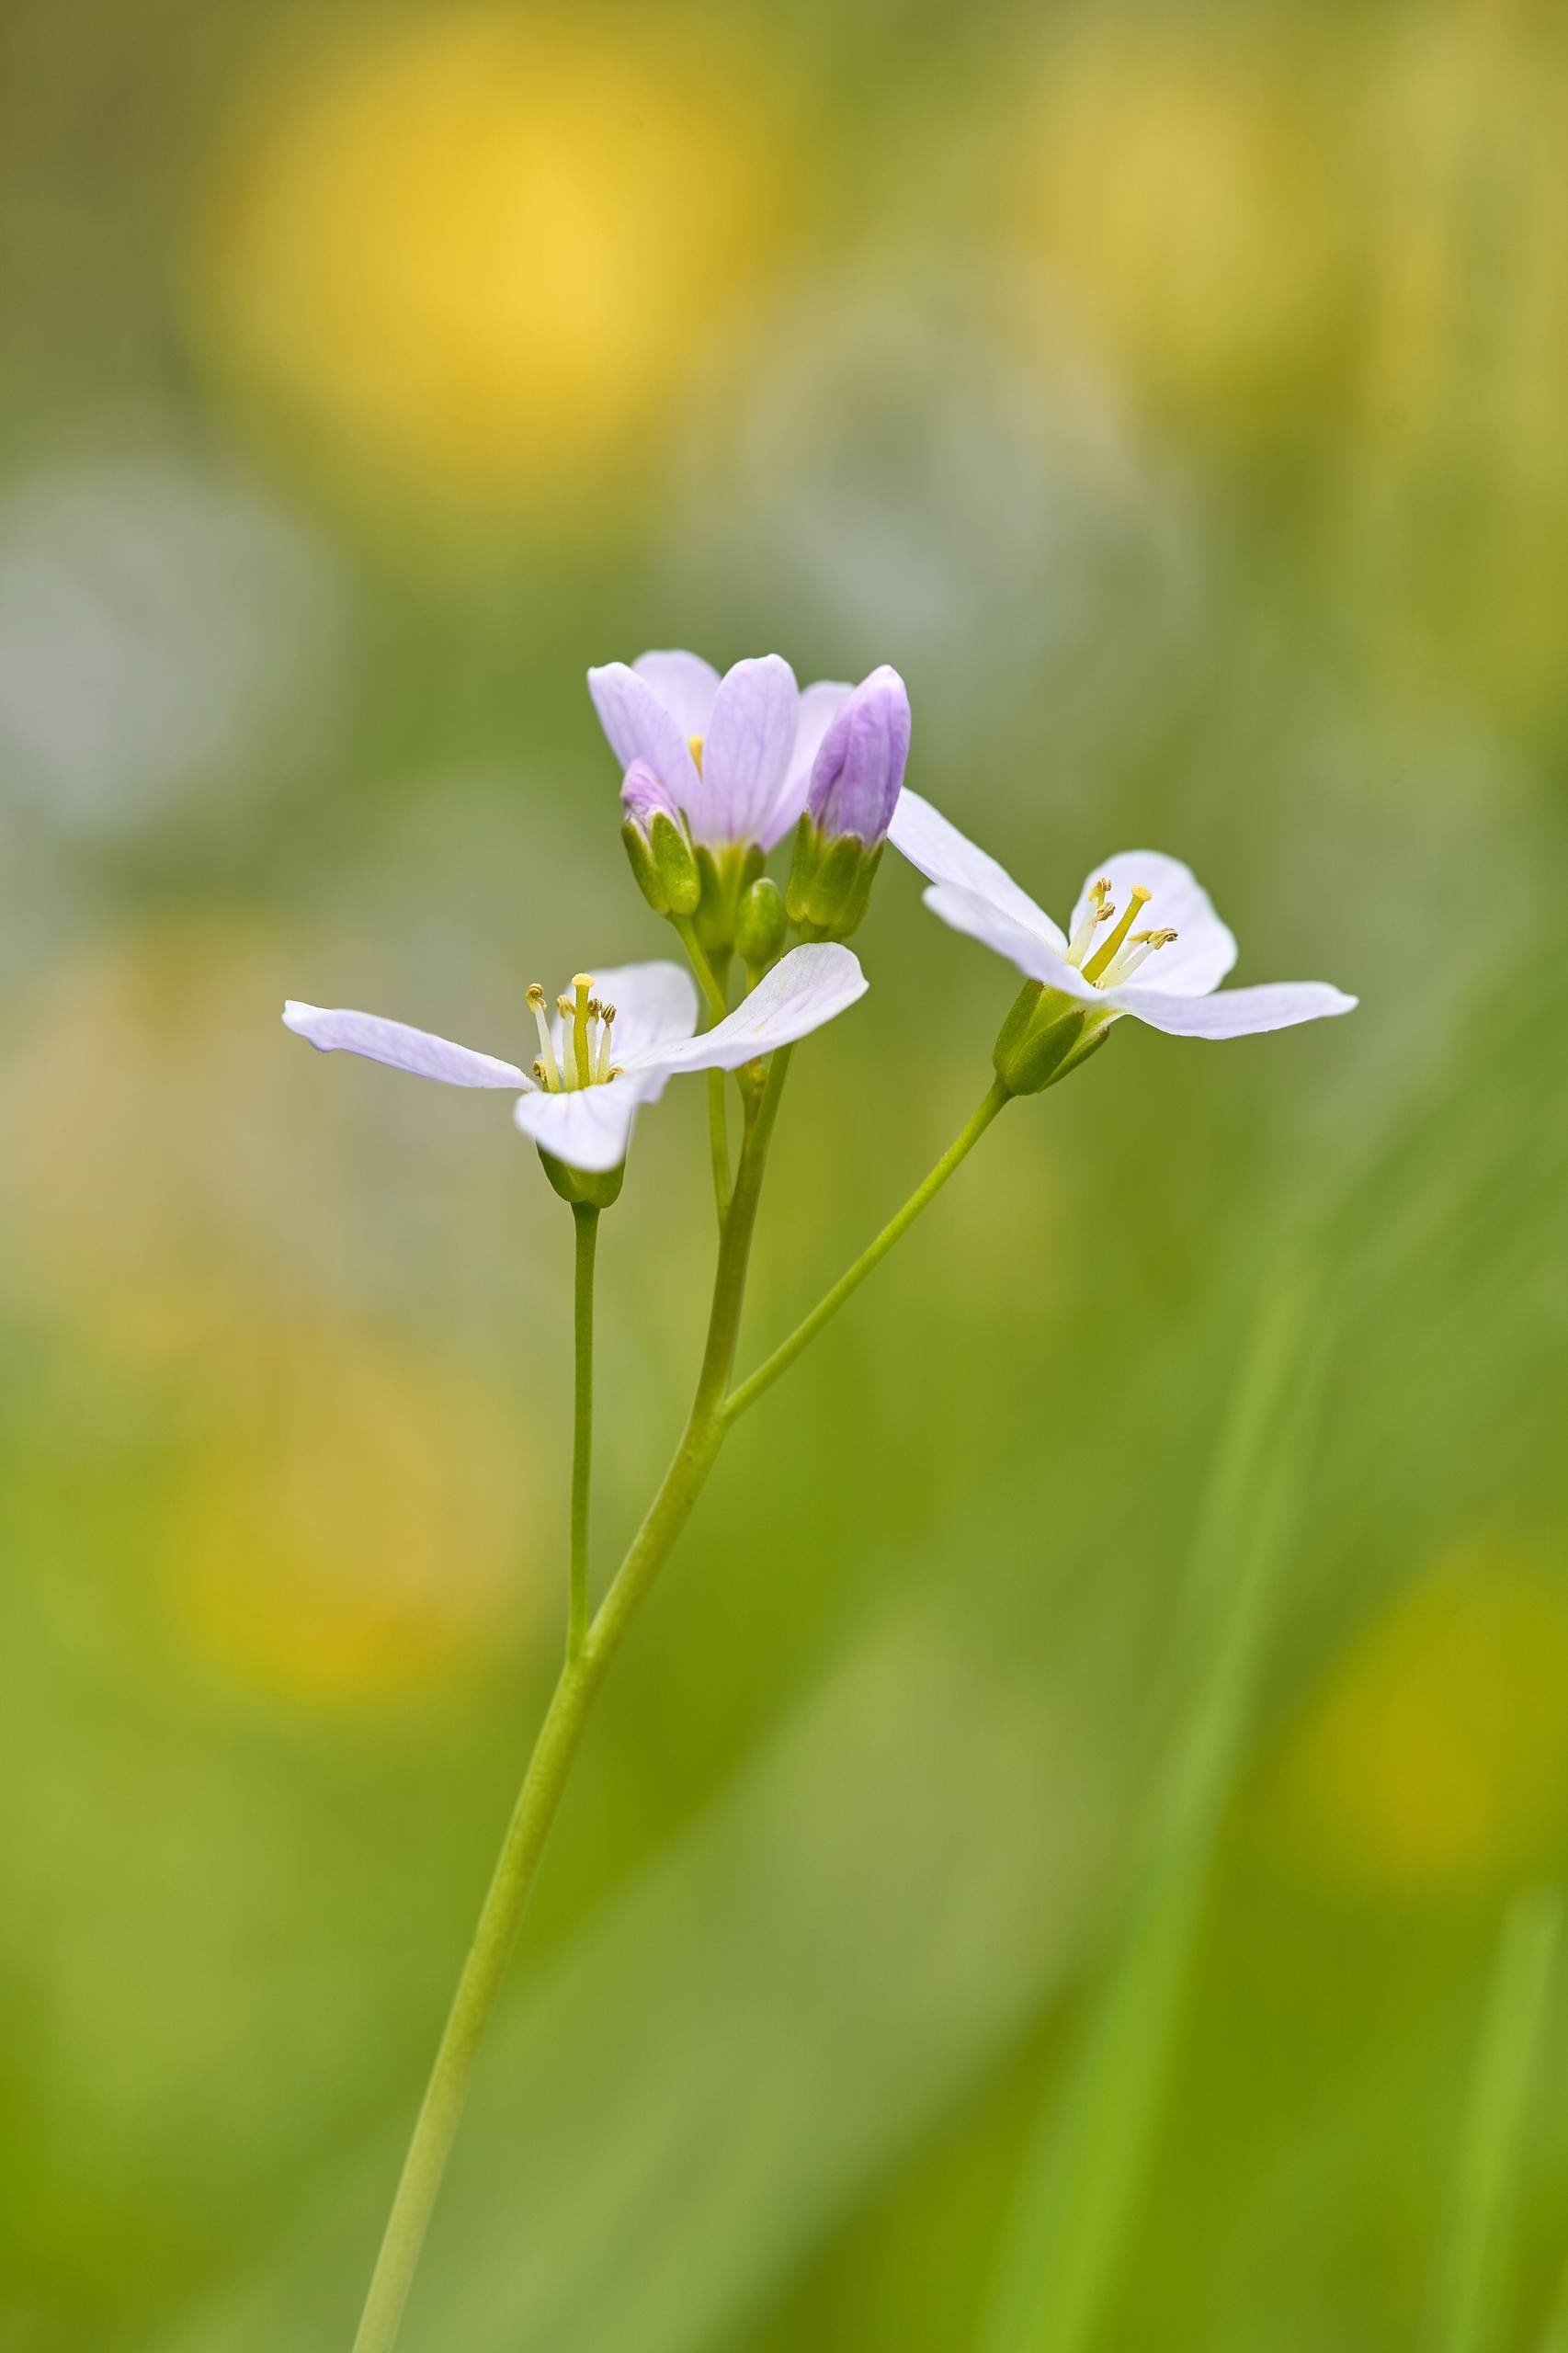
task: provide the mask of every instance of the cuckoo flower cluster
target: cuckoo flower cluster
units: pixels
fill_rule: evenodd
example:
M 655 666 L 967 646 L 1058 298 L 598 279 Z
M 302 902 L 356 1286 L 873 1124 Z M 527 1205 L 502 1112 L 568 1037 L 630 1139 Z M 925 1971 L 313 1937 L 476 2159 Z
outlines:
M 1005 1105 L 1053 1085 L 1099 1049 L 1127 1017 L 1176 1037 L 1230 1038 L 1345 1012 L 1354 1000 L 1320 983 L 1221 989 L 1236 944 L 1187 868 L 1158 851 L 1120 852 L 1094 867 L 1062 928 L 999 865 L 904 783 L 911 745 L 910 700 L 897 671 L 880 665 L 857 684 L 819 680 L 802 688 L 778 654 L 741 660 L 722 676 L 696 654 L 664 651 L 590 670 L 588 688 L 619 773 L 621 840 L 642 900 L 669 926 L 687 961 L 588 962 L 554 995 L 534 978 L 522 990 L 510 1060 L 378 1016 L 289 1002 L 284 1021 L 322 1051 L 346 1051 L 446 1086 L 503 1091 L 574 1223 L 573 1430 L 564 1656 L 452 2003 L 371 2281 L 355 2353 L 392 2353 L 480 2044 L 583 1727 L 618 1643 L 684 1529 L 730 1427 L 792 1364 L 938 1193 Z M 992 1048 L 985 1093 L 966 1124 L 907 1200 L 795 1330 L 742 1381 L 733 1377 L 749 1254 L 767 1155 L 793 1046 L 860 999 L 868 984 L 848 940 L 861 930 L 888 842 L 926 879 L 926 906 L 1004 958 L 1024 980 Z M 706 1073 L 710 1157 L 719 1235 L 709 1321 L 687 1417 L 664 1477 L 596 1607 L 589 1540 L 596 1252 L 600 1212 L 619 1196 L 635 1119 L 676 1076 Z M 738 1152 L 730 1143 L 736 1093 L 741 1111 Z
M 860 927 L 887 841 L 928 881 L 924 904 L 946 924 L 992 947 L 1027 977 L 994 1049 L 994 1072 L 1009 1095 L 1038 1092 L 1083 1061 L 1126 1015 L 1172 1035 L 1220 1040 L 1349 1011 L 1356 1000 L 1324 983 L 1290 983 L 1219 992 L 1236 958 L 1235 941 L 1188 869 L 1160 851 L 1119 852 L 1091 870 L 1064 930 L 994 861 L 903 782 L 912 735 L 909 699 L 899 673 L 882 665 L 858 684 L 823 680 L 800 688 L 790 664 L 776 654 L 741 660 L 722 675 L 697 654 L 663 650 L 589 670 L 588 691 L 621 773 L 622 840 L 643 896 L 685 944 L 713 1018 L 699 1031 L 699 995 L 687 971 L 668 961 L 593 966 L 552 1001 L 538 981 L 525 992 L 539 1051 L 516 1063 L 369 1014 L 290 1002 L 284 1021 L 322 1051 L 344 1050 L 447 1085 L 510 1090 L 517 1126 L 535 1142 L 565 1197 L 605 1198 L 573 1180 L 619 1176 L 637 1109 L 658 1099 L 670 1077 L 691 1071 L 740 1072 L 753 1085 L 767 1060 L 855 1004 L 868 984 L 846 938 Z M 737 956 L 751 985 L 730 1011 L 726 978 Z M 792 845 L 783 886 L 767 872 L 767 858 L 788 841 Z

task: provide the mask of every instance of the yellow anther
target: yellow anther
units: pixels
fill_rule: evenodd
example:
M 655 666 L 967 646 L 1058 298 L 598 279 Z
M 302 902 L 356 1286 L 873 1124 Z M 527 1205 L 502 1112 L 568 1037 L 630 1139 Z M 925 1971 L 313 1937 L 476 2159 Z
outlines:
M 536 981 L 528 985 L 526 994 L 526 1000 L 528 1006 L 536 1011 L 543 1007 L 546 1002 L 546 994 L 541 983 Z
M 590 1020 L 597 1019 L 601 1012 L 600 1002 L 596 998 L 590 997 L 587 1006 L 587 1015 Z
M 1111 918 L 1115 912 L 1109 897 L 1111 884 L 1108 879 L 1102 877 L 1090 885 L 1086 894 L 1089 904 L 1087 910 L 1073 934 L 1068 949 L 1068 961 L 1080 967 L 1099 925 Z
M 562 1086 L 561 1075 L 557 1066 L 545 1008 L 546 999 L 542 985 L 536 982 L 527 990 L 526 1000 L 535 1017 L 540 1046 L 540 1058 L 533 1068 L 549 1092 L 560 1092 Z
M 1090 982 L 1099 981 L 1129 934 L 1142 906 L 1147 904 L 1153 893 L 1143 886 L 1135 886 L 1131 892 L 1127 906 L 1110 935 L 1083 968 L 1084 977 Z
M 700 775 L 702 768 L 704 739 L 700 733 L 694 733 L 687 738 L 688 749 L 694 763 Z

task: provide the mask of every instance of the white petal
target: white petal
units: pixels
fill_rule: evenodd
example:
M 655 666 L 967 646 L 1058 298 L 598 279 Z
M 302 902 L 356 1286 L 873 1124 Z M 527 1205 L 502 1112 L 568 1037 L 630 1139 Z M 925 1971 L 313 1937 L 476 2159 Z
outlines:
M 355 1010 L 324 1008 L 289 1000 L 282 1014 L 285 1025 L 323 1051 L 347 1051 L 403 1071 L 453 1086 L 530 1090 L 534 1084 L 517 1066 L 401 1023 Z
M 640 655 L 631 666 L 636 675 L 645 680 L 687 737 L 705 735 L 720 682 L 718 671 L 704 659 L 687 651 L 652 651 Z
M 1151 955 L 1140 968 L 1136 984 L 1140 989 L 1196 996 L 1217 987 L 1237 959 L 1234 937 L 1215 913 L 1210 898 L 1185 863 L 1157 851 L 1120 852 L 1092 870 L 1074 908 L 1069 935 L 1073 936 L 1090 910 L 1090 886 L 1102 877 L 1110 881 L 1113 904 L 1121 912 L 1133 887 L 1142 886 L 1153 893 L 1133 925 L 1134 929 L 1174 928 L 1178 939 Z
M 1274 983 L 1188 996 L 1178 996 L 1132 982 L 1122 987 L 1103 992 L 1103 1002 L 1167 1034 L 1220 1040 L 1280 1029 L 1354 1010 L 1358 1000 L 1328 984 L 1312 983 Z
M 699 1000 L 695 983 L 687 969 L 665 960 L 618 967 L 587 966 L 597 999 L 617 1008 L 612 1033 L 612 1061 L 624 1066 L 630 1057 L 690 1038 L 697 1025 Z
M 794 829 L 804 808 L 813 761 L 828 727 L 853 688 L 847 682 L 817 681 L 804 688 L 800 695 L 795 743 L 785 780 L 773 810 L 759 838 L 764 847 L 770 849 Z
M 793 670 L 780 656 L 772 654 L 736 663 L 721 682 L 704 742 L 701 773 L 702 820 L 692 811 L 693 829 L 700 839 L 746 843 L 759 838 L 778 801 L 795 743 L 799 699 Z
M 676 1072 L 715 1068 L 733 1069 L 806 1036 L 858 1000 L 869 986 L 855 954 L 836 942 L 800 946 L 781 960 L 726 1019 L 684 1044 L 652 1051 L 629 1070 L 629 1074 L 666 1075 Z
M 553 1155 L 572 1166 L 594 1173 L 611 1170 L 624 1161 L 636 1110 L 651 1096 L 629 1079 L 562 1094 L 536 1091 L 519 1098 L 513 1113 L 518 1128 Z
M 1056 925 L 990 856 L 975 846 L 923 798 L 905 787 L 900 795 L 888 833 L 893 846 L 934 884 L 954 886 L 967 893 L 986 900 L 1034 936 L 1062 952 L 1067 942 Z
M 1098 1002 L 1103 995 L 1067 961 L 1061 949 L 1000 909 L 993 899 L 953 885 L 937 885 L 924 892 L 924 904 L 952 928 L 978 939 L 1012 962 L 1027 975 L 1087 1002 Z
M 616 663 L 588 670 L 589 689 L 602 725 L 624 773 L 638 759 L 645 760 L 681 808 L 691 809 L 698 795 L 699 779 L 684 730 L 647 682 L 625 664 Z

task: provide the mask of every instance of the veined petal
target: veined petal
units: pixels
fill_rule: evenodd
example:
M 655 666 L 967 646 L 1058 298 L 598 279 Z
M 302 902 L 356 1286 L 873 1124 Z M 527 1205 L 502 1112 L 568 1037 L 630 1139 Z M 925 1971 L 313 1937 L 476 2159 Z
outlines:
M 1018 925 L 1063 954 L 1067 939 L 1051 917 L 1017 885 L 999 863 L 974 845 L 922 797 L 905 787 L 900 795 L 887 835 L 896 848 L 935 885 L 954 886 L 965 893 L 986 900 Z
M 322 1008 L 296 1001 L 287 1001 L 282 1017 L 286 1026 L 323 1051 L 347 1051 L 408 1073 L 453 1086 L 531 1091 L 534 1082 L 515 1065 L 406 1025 L 356 1010 Z
M 1102 1002 L 1102 995 L 1067 960 L 1062 949 L 1005 911 L 991 898 L 952 884 L 931 885 L 923 894 L 925 905 L 952 928 L 978 939 L 1012 962 L 1026 975 L 1086 1002 Z
M 841 707 L 826 731 L 812 767 L 806 804 L 817 828 L 827 836 L 854 834 L 869 848 L 881 844 L 902 788 L 911 737 L 911 714 L 906 688 L 900 674 L 885 664 L 868 676 Z
M 587 966 L 598 1001 L 615 1006 L 611 1060 L 624 1068 L 631 1058 L 690 1038 L 697 1025 L 699 1003 L 695 983 L 687 969 L 669 961 L 652 961 L 621 967 Z
M 627 1077 L 607 1084 L 560 1095 L 537 1091 L 520 1097 L 513 1108 L 517 1126 L 538 1144 L 571 1166 L 596 1173 L 614 1169 L 624 1160 L 636 1111 L 649 1095 Z
M 664 1076 L 676 1072 L 713 1068 L 733 1069 L 796 1040 L 822 1026 L 863 995 L 868 985 L 856 955 L 836 942 L 799 946 L 782 959 L 727 1018 L 685 1043 L 649 1051 L 628 1068 L 628 1075 Z
M 803 812 L 816 754 L 830 724 L 854 688 L 846 682 L 816 681 L 801 691 L 795 743 L 783 786 L 760 837 L 762 847 L 769 850 L 792 832 Z
M 778 801 L 796 740 L 799 698 L 792 668 L 779 656 L 771 654 L 734 664 L 720 684 L 704 742 L 701 772 L 700 810 L 690 810 L 693 830 L 700 841 L 746 843 L 759 839 Z
M 623 663 L 616 663 L 588 670 L 588 687 L 601 723 L 624 773 L 640 760 L 645 761 L 679 807 L 690 810 L 699 791 L 699 776 L 687 742 L 687 734 L 645 679 Z
M 720 681 L 718 671 L 703 658 L 683 650 L 644 652 L 631 666 L 650 687 L 687 737 L 706 735 Z
M 1346 1013 L 1355 1008 L 1358 1000 L 1328 984 L 1305 982 L 1266 984 L 1181 997 L 1135 982 L 1099 993 L 1107 1005 L 1167 1034 L 1219 1040 L 1263 1032 Z
M 622 807 L 627 816 L 636 821 L 645 833 L 649 830 L 654 813 L 661 812 L 676 820 L 680 813 L 670 790 L 646 760 L 638 759 L 627 769 L 621 788 Z
M 1142 887 L 1152 894 L 1139 915 L 1134 929 L 1172 928 L 1177 939 L 1151 956 L 1140 968 L 1137 988 L 1182 995 L 1198 995 L 1216 988 L 1236 961 L 1237 949 L 1233 936 L 1217 915 L 1207 893 L 1185 863 L 1158 851 L 1120 852 L 1090 872 L 1073 910 L 1070 937 L 1091 912 L 1090 890 L 1096 880 L 1108 879 L 1116 908 L 1122 910 L 1133 887 Z

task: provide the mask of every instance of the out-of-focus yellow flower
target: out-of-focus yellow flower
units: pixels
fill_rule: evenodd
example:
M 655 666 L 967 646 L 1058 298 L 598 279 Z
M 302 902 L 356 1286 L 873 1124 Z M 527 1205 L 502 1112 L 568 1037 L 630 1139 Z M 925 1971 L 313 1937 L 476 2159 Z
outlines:
M 1562 1576 L 1483 1549 L 1452 1562 L 1402 1597 L 1343 1661 L 1290 1744 L 1283 1766 L 1284 1818 L 1300 1842 L 1331 1875 L 1403 1892 L 1479 1881 L 1529 1866 L 1562 1834 L 1568 1813 L 1568 1590 Z
M 487 1648 L 540 1589 L 518 1574 L 519 1531 L 528 1524 L 521 1505 L 529 1474 L 509 1417 L 487 1389 L 415 1361 L 385 1331 L 305 1323 L 268 1329 L 249 1321 L 243 1347 L 214 1358 L 204 1406 L 209 1427 L 173 1496 L 165 1557 L 170 1597 L 179 1620 L 203 1651 L 239 1679 L 316 1701 L 351 1701 L 423 1683 Z
M 271 404 L 307 435 L 327 432 L 331 459 L 458 508 L 582 499 L 640 440 L 778 246 L 789 182 L 761 74 L 715 41 L 671 23 L 471 7 L 400 25 L 322 58 L 311 52 L 242 126 L 202 250 L 198 297 L 204 335 L 239 398 Z

